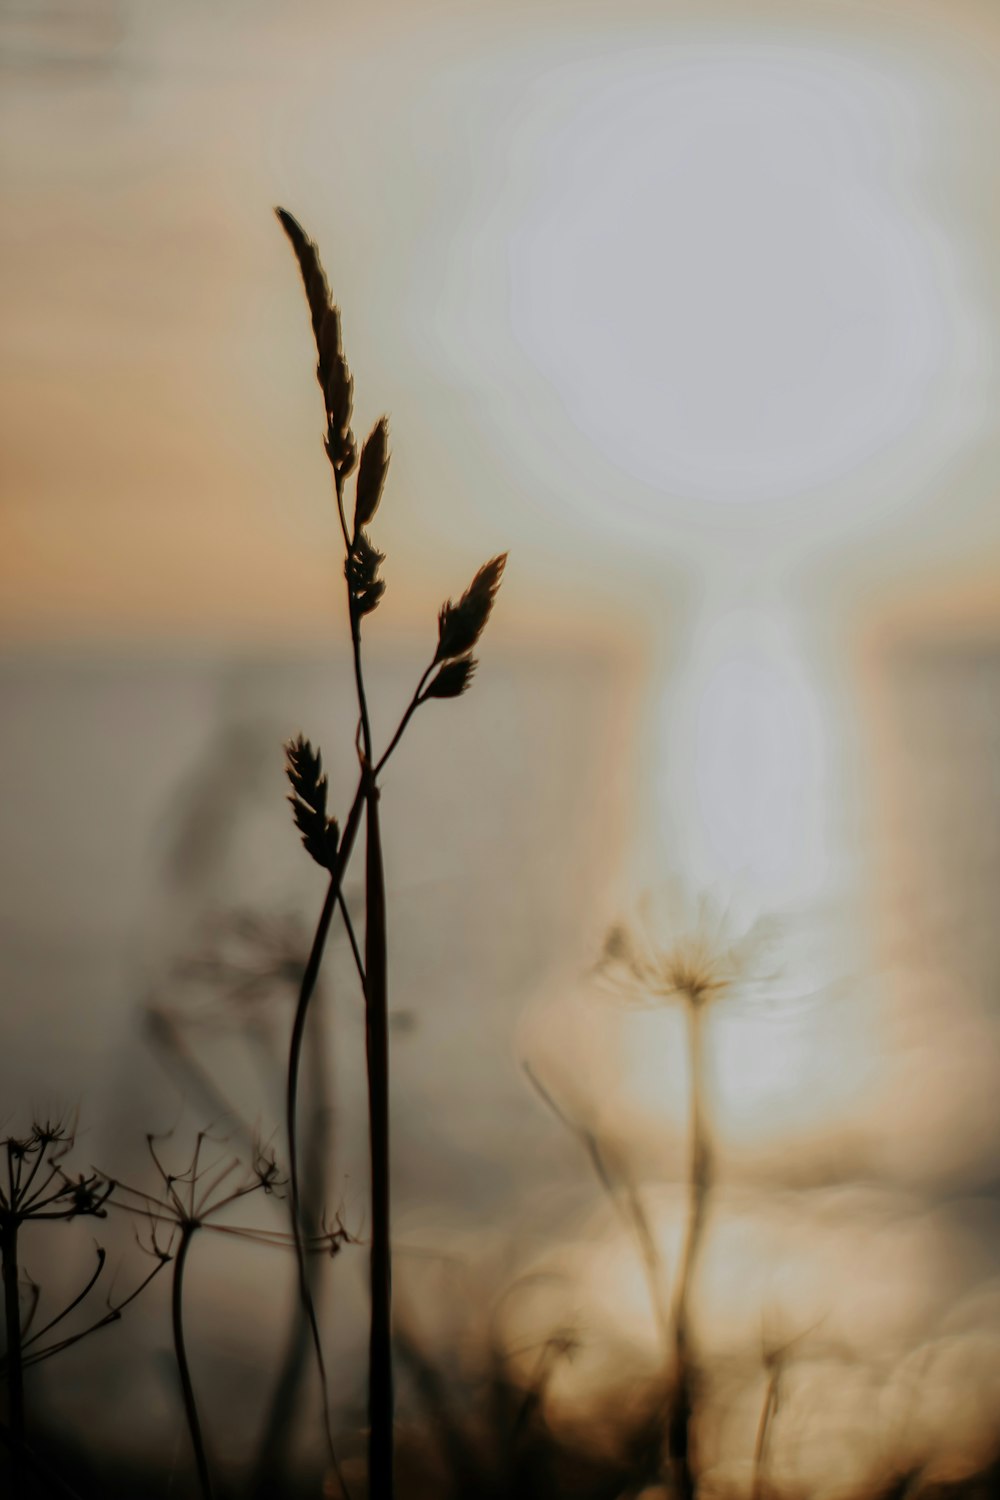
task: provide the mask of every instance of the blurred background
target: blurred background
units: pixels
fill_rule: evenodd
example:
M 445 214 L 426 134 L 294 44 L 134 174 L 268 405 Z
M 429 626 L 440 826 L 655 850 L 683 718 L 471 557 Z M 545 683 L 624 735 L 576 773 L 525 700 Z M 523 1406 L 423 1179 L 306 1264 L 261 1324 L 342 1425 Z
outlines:
M 1000 802 L 1000 316 L 999 13 L 988 0 L 845 3 L 316 3 L 0 0 L 0 425 L 2 1112 L 11 1129 L 38 1111 L 79 1110 L 82 1156 L 138 1182 L 145 1134 L 277 1134 L 291 973 L 306 951 L 324 887 L 300 849 L 283 799 L 282 742 L 300 729 L 322 746 L 338 808 L 352 792 L 354 714 L 338 539 L 307 313 L 295 262 L 270 210 L 284 204 L 317 241 L 343 317 L 359 437 L 387 410 L 394 457 L 374 537 L 386 553 L 387 597 L 367 630 L 375 721 L 387 739 L 436 643 L 436 611 L 490 555 L 509 548 L 509 568 L 469 697 L 422 709 L 386 777 L 400 1321 L 408 1340 L 458 1370 L 496 1338 L 514 1363 L 569 1328 L 577 1350 L 546 1377 L 552 1422 L 616 1399 L 657 1360 L 656 1299 L 631 1227 L 543 1093 L 615 1157 L 615 1183 L 641 1195 L 669 1287 L 683 1225 L 689 1092 L 680 1007 L 634 1007 L 594 976 L 606 929 L 655 893 L 657 953 L 767 924 L 768 968 L 728 987 L 706 1022 L 717 1179 L 694 1299 L 705 1384 L 700 1449 L 718 1489 L 747 1487 L 768 1351 L 793 1345 L 769 1452 L 773 1484 L 818 1495 L 911 1468 L 956 1479 L 987 1462 L 1000 1424 Z M 237 1269 L 208 1250 L 196 1285 L 202 1371 L 220 1451 L 238 1464 L 248 1405 L 258 1411 L 294 1295 L 288 1264 L 253 1246 Z M 53 1374 L 38 1396 L 97 1449 L 168 1450 L 179 1434 L 162 1306 L 81 1349 L 73 1396 Z M 329 1147 L 328 1201 L 362 1240 L 367 1218 L 360 1003 L 343 943 L 324 989 L 311 1108 Z M 328 1278 L 336 1399 L 360 1413 L 365 1253 L 348 1245 Z

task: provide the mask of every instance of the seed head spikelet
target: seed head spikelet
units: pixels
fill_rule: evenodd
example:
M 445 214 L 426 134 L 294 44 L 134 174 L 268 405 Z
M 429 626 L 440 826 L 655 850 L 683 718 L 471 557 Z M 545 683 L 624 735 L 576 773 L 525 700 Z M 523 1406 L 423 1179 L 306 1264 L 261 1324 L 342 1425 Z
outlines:
M 275 211 L 277 217 L 290 241 L 299 264 L 309 307 L 321 368 L 323 364 L 324 341 L 328 341 L 328 333 L 325 334 L 324 323 L 329 313 L 333 312 L 337 325 L 337 335 L 336 346 L 339 350 L 339 313 L 332 305 L 327 280 L 320 261 L 317 246 L 305 233 L 295 217 L 279 206 Z
M 354 536 L 358 535 L 372 520 L 380 502 L 389 464 L 388 437 L 388 419 L 383 415 L 375 425 L 363 448 L 358 469 L 354 523 Z
M 449 600 L 439 612 L 439 642 L 434 662 L 444 662 L 465 656 L 475 647 L 489 618 L 502 577 L 507 557 L 505 552 L 493 558 L 479 569 L 471 585 L 456 604 Z
M 353 407 L 353 380 L 343 352 L 340 310 L 331 300 L 328 283 L 320 261 L 317 248 L 292 215 L 279 207 L 275 212 L 291 243 L 300 267 L 316 343 L 318 358 L 317 377 L 323 393 L 327 420 L 326 451 L 336 473 L 341 476 L 350 473 L 356 460 L 356 447 L 351 427 Z
M 422 695 L 426 698 L 455 698 L 465 692 L 470 685 L 478 663 L 474 657 L 468 656 L 444 663 Z
M 345 566 L 345 570 L 354 607 L 360 615 L 368 614 L 376 608 L 385 590 L 385 582 L 378 577 L 378 571 L 384 559 L 384 554 L 374 547 L 366 532 L 360 531 L 354 539 Z
M 301 734 L 286 744 L 286 772 L 293 791 L 288 799 L 293 809 L 294 821 L 301 834 L 303 845 L 316 862 L 326 869 L 333 869 L 339 841 L 339 830 L 336 820 L 327 816 L 327 778 L 322 769 L 321 756 Z

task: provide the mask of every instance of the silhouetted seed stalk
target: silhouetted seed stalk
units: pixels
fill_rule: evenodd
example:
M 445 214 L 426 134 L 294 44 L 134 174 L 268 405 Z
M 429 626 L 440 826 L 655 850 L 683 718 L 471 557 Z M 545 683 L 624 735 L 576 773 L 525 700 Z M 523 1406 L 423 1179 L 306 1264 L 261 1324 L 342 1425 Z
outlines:
M 300 1291 L 312 1330 L 323 1395 L 331 1459 L 334 1463 L 323 1352 L 303 1259 L 296 1135 L 298 1076 L 306 1018 L 334 912 L 339 905 L 347 927 L 365 999 L 372 1217 L 369 1365 L 369 1495 L 375 1500 L 393 1500 L 393 1420 L 387 914 L 378 779 L 417 708 L 429 699 L 459 697 L 470 685 L 476 664 L 472 654 L 489 618 L 507 557 L 502 554 L 484 565 L 457 604 L 448 601 L 439 612 L 438 646 L 381 758 L 375 756 L 362 658 L 362 621 L 378 607 L 386 586 L 379 573 L 384 557 L 366 532 L 379 507 L 389 466 L 388 423 L 384 415 L 375 423 L 358 459 L 352 427 L 353 381 L 343 350 L 340 311 L 332 302 L 316 247 L 292 216 L 280 208 L 276 213 L 293 247 L 302 275 L 318 354 L 317 376 L 323 395 L 327 426 L 324 445 L 333 472 L 335 496 L 345 550 L 344 562 L 358 717 L 359 783 L 342 834 L 326 811 L 326 783 L 319 754 L 301 736 L 286 747 L 294 816 L 306 849 L 331 875 L 299 996 L 290 1043 L 287 1096 L 292 1221 L 298 1251 Z M 363 959 L 340 894 L 362 811 L 365 815 L 365 930 Z M 353 518 L 348 524 L 344 485 L 357 465 Z

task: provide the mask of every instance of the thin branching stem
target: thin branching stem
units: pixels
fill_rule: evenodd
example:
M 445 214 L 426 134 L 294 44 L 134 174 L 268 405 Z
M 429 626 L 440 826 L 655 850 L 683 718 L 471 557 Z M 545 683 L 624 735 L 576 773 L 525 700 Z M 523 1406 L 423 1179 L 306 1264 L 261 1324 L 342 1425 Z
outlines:
M 425 700 L 422 694 L 436 664 L 431 662 L 422 675 L 412 698 L 389 745 L 376 765 L 374 772 L 376 779 L 381 772 L 397 746 L 415 711 Z
M 98 1246 L 96 1266 L 81 1291 L 57 1314 L 45 1325 L 23 1341 L 23 1349 L 26 1350 L 47 1334 L 85 1300 L 101 1276 L 106 1260 L 106 1252 Z
M 109 1305 L 106 1312 L 98 1319 L 80 1331 L 40 1350 L 32 1350 L 25 1359 L 25 1367 L 36 1364 L 75 1345 L 99 1330 L 119 1321 L 125 1308 L 137 1299 L 154 1278 L 169 1264 L 169 1257 L 163 1255 L 157 1257 L 157 1264 L 129 1295 L 117 1303 Z

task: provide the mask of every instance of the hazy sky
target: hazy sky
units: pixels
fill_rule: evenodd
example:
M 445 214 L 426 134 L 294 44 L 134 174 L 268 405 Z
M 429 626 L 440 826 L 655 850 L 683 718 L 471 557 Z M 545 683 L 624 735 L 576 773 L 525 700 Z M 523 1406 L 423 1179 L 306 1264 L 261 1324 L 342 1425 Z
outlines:
M 511 547 L 510 619 L 650 603 L 746 571 L 838 591 L 939 587 L 961 601 L 988 597 L 1000 548 L 1000 454 L 994 345 L 999 313 L 996 135 L 1000 15 L 990 4 L 624 6 L 141 4 L 133 0 L 90 0 L 71 9 L 0 7 L 2 170 L 2 626 L 16 637 L 306 636 L 342 602 L 308 326 L 294 264 L 269 210 L 287 204 L 319 242 L 344 317 L 361 429 L 387 408 L 393 421 L 393 475 L 377 534 L 390 556 L 386 627 L 410 628 L 488 552 Z

